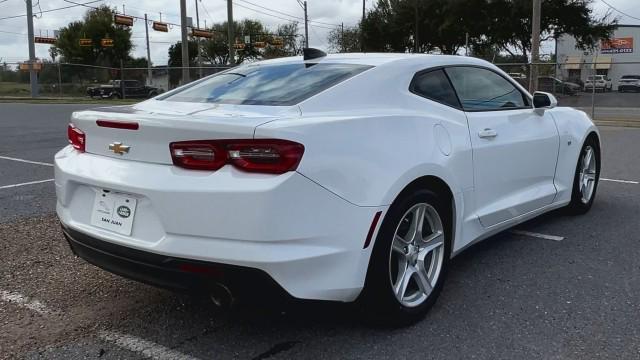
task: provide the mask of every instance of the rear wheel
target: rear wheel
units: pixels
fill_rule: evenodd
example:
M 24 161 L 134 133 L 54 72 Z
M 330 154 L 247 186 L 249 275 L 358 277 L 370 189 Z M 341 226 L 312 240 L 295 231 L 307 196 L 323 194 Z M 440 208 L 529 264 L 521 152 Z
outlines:
M 448 206 L 436 193 L 428 190 L 419 190 L 394 202 L 389 210 L 381 227 L 373 250 L 364 291 L 361 298 L 369 320 L 385 325 L 407 325 L 423 318 L 427 311 L 434 303 L 442 288 L 450 254 L 450 224 Z
M 583 214 L 589 211 L 594 201 L 598 184 L 600 173 L 600 154 L 598 142 L 594 137 L 589 137 L 585 142 L 582 148 L 578 161 L 574 178 L 571 203 L 567 206 L 569 211 L 574 214 Z

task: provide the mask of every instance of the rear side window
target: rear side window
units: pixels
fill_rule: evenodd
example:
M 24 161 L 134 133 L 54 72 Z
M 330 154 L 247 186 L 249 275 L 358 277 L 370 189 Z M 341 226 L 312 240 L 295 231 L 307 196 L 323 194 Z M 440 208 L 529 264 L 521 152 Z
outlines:
M 503 110 L 522 108 L 529 107 L 529 102 L 527 97 L 512 83 L 493 71 L 487 69 L 475 67 L 453 67 L 445 69 L 454 87 L 465 111 L 480 111 Z
M 175 101 L 254 105 L 279 105 L 286 106 L 296 104 L 322 91 L 370 68 L 372 66 L 352 64 L 320 63 L 312 64 L 297 63 L 293 64 L 260 65 L 256 64 L 241 66 L 218 74 L 160 98 L 160 100 Z
M 434 70 L 431 71 L 419 73 L 415 75 L 410 85 L 410 91 L 415 94 L 456 108 L 461 108 L 460 104 L 454 90 L 451 85 L 446 75 L 443 70 Z
M 623 75 L 621 79 L 635 79 L 640 80 L 640 75 L 625 75 L 624 77 Z

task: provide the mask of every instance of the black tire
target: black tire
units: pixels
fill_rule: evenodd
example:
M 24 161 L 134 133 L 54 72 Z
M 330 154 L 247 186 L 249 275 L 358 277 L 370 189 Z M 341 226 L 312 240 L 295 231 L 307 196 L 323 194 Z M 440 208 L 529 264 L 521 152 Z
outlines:
M 375 325 L 390 326 L 406 326 L 421 320 L 435 302 L 442 288 L 447 271 L 451 250 L 451 207 L 443 197 L 432 191 L 425 189 L 419 189 L 403 194 L 393 203 L 385 216 L 375 241 L 370 260 L 364 289 L 358 301 L 364 310 L 365 321 Z M 393 291 L 390 270 L 392 253 L 391 248 L 396 231 L 407 212 L 416 205 L 425 203 L 431 206 L 437 213 L 441 220 L 444 238 L 443 259 L 439 274 L 430 293 L 422 303 L 413 307 L 407 307 L 400 302 Z
M 115 92 L 110 95 L 110 99 L 121 99 L 121 98 L 120 94 L 119 94 Z
M 598 184 L 600 179 L 601 157 L 599 144 L 595 136 L 589 136 L 581 148 L 579 157 L 576 166 L 576 172 L 575 170 L 571 199 L 571 201 L 566 209 L 570 214 L 577 215 L 584 214 L 588 212 L 592 206 L 596 196 Z M 582 162 L 589 148 L 593 149 L 596 163 L 595 164 L 595 181 L 593 185 L 593 190 L 589 200 L 585 202 L 580 187 L 580 177 L 582 166 Z

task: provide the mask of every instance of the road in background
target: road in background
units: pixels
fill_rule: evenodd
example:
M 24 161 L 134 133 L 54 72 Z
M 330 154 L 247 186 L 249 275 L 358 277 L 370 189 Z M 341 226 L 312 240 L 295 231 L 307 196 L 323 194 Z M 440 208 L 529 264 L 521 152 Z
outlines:
M 583 216 L 574 217 L 555 212 L 521 225 L 520 230 L 564 237 L 559 241 L 503 232 L 469 249 L 453 260 L 442 295 L 424 321 L 403 329 L 379 329 L 363 325 L 356 306 L 330 303 L 300 302 L 278 306 L 261 304 L 261 294 L 256 294 L 254 301 L 233 311 L 217 311 L 208 300 L 179 295 L 115 276 L 74 257 L 65 243 L 54 214 L 55 195 L 53 182 L 0 189 L 0 320 L 4 332 L 0 340 L 0 358 L 57 359 L 138 359 L 153 354 L 160 359 L 179 354 L 201 359 L 380 358 L 491 359 L 542 358 L 546 359 L 633 358 L 640 357 L 640 280 L 640 184 L 601 181 L 593 211 Z M 58 105 L 0 104 L 0 156 L 51 163 L 54 152 L 66 144 L 66 128 L 70 113 L 78 106 Z M 640 129 L 602 127 L 603 153 L 602 178 L 632 181 L 640 181 Z M 54 170 L 48 166 L 0 159 L 0 186 L 51 178 Z M 40 314 L 26 307 L 36 300 L 47 309 Z

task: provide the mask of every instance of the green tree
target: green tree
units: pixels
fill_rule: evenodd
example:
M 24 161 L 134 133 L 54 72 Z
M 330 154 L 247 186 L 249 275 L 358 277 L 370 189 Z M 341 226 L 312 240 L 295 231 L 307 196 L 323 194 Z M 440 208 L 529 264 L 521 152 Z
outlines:
M 329 46 L 329 51 L 334 52 L 360 52 L 360 36 L 361 34 L 359 26 L 352 26 L 344 29 L 344 31 L 340 28 L 335 29 L 330 31 L 328 35 L 327 39 Z
M 120 66 L 120 60 L 127 61 L 130 57 L 130 53 L 133 47 L 131 40 L 131 28 L 114 24 L 113 19 L 115 11 L 106 6 L 101 7 L 87 11 L 82 21 L 74 21 L 61 29 L 56 43 L 49 52 L 52 57 L 62 56 L 63 61 L 84 64 L 118 67 Z M 78 44 L 81 38 L 92 39 L 92 46 L 82 47 Z M 100 41 L 105 38 L 113 39 L 113 47 L 102 47 Z
M 389 51 L 404 52 L 411 51 L 426 52 L 437 51 L 449 54 L 455 54 L 464 46 L 468 35 L 469 44 L 476 53 L 487 53 L 494 49 L 507 52 L 514 56 L 519 53 L 526 59 L 531 47 L 531 0 L 379 0 L 374 8 L 369 11 L 362 26 L 365 49 L 369 51 Z M 567 34 L 576 37 L 579 47 L 586 48 L 593 46 L 600 39 L 606 39 L 610 37 L 618 22 L 608 14 L 599 18 L 594 15 L 591 5 L 593 0 L 542 0 L 541 37 L 544 40 Z

